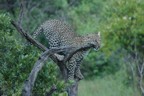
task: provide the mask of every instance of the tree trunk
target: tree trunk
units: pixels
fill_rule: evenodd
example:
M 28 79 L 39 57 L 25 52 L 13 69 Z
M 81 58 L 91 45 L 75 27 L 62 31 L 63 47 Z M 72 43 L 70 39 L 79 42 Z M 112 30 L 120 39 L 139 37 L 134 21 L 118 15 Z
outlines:
M 76 82 L 67 88 L 67 90 L 68 96 L 78 96 L 78 81 L 76 81 Z

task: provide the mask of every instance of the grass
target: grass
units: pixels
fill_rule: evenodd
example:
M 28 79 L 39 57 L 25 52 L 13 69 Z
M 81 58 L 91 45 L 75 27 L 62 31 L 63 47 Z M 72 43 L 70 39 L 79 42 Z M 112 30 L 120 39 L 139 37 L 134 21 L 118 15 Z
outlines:
M 83 80 L 80 82 L 79 89 L 79 95 L 77 96 L 141 96 L 138 93 L 138 91 L 135 91 L 133 87 L 132 89 L 132 87 L 125 84 L 124 85 L 124 80 L 126 80 L 125 77 L 126 79 L 126 74 L 125 76 L 124 72 L 118 72 L 114 75 L 105 76 L 104 78 L 97 78 L 93 80 Z

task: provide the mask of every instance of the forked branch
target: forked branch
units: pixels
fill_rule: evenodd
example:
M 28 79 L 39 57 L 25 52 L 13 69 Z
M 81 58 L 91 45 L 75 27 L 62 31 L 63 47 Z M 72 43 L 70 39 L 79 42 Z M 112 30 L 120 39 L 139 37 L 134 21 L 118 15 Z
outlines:
M 53 54 L 58 51 L 60 50 L 58 49 L 51 49 L 49 50 L 48 50 L 43 53 L 42 54 L 36 62 L 30 74 L 29 75 L 28 79 L 25 81 L 23 90 L 22 91 L 22 96 L 31 96 L 33 87 L 36 79 L 39 71 L 41 70 L 43 66 L 45 61 L 47 60 L 50 55 L 52 55 L 53 52 Z M 55 90 L 51 90 L 49 94 L 51 93 L 52 95 L 52 92 L 56 91 Z

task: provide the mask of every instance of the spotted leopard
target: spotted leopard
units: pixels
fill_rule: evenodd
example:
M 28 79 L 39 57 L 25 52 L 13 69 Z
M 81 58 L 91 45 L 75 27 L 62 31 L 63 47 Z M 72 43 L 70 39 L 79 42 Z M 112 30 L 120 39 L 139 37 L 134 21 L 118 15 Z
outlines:
M 80 47 L 86 44 L 92 44 L 94 45 L 96 50 L 100 48 L 100 33 L 96 34 L 98 33 L 93 34 L 89 34 L 85 36 L 80 36 L 74 32 L 70 25 L 62 21 L 58 20 L 48 20 L 38 27 L 38 29 L 33 33 L 33 37 L 36 38 L 37 38 L 40 33 L 43 33 L 45 36 L 49 44 L 49 48 L 65 46 L 69 46 Z M 78 52 L 75 54 L 73 56 L 66 64 L 68 71 L 68 80 L 75 79 L 73 78 L 82 79 L 83 77 L 83 76 L 80 71 L 80 65 L 84 57 L 88 50 L 86 51 L 82 51 Z

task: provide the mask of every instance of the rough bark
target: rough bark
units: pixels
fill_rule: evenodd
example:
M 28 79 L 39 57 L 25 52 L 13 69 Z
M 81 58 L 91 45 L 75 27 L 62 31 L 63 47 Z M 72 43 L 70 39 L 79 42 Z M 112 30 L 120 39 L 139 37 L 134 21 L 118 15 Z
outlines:
M 78 81 L 76 80 L 72 85 L 67 88 L 67 90 L 68 96 L 77 96 L 78 94 Z

